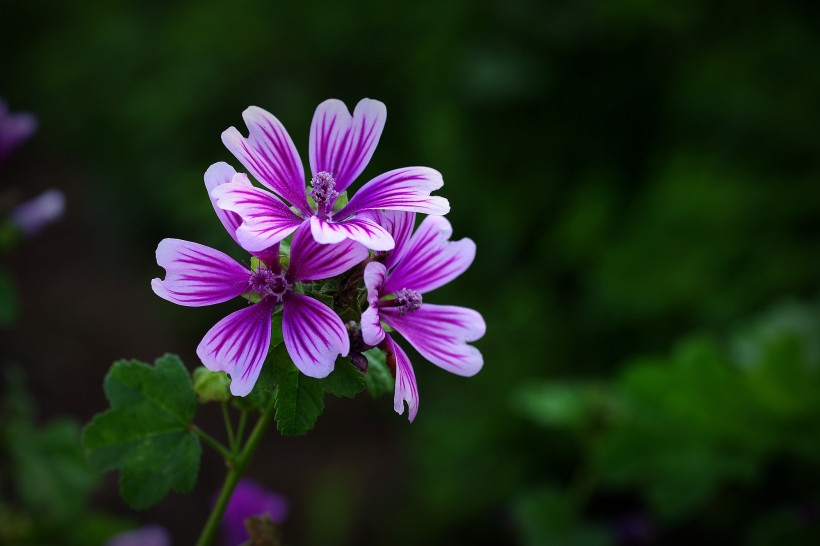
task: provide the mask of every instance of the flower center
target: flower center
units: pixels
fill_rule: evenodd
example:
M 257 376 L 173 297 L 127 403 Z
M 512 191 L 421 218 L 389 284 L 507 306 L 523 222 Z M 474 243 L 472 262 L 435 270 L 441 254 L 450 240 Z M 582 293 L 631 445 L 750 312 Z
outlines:
M 339 194 L 335 189 L 335 181 L 329 172 L 321 171 L 313 176 L 311 180 L 311 189 L 309 193 L 310 197 L 317 203 L 317 213 L 320 219 L 330 215 L 334 203 Z
M 409 312 L 411 313 L 417 311 L 422 305 L 422 296 L 416 291 L 405 288 L 397 291 L 393 300 L 380 300 L 376 302 L 377 307 L 381 308 L 386 307 L 395 307 L 400 315 L 404 315 Z
M 284 273 L 276 273 L 268 269 L 260 267 L 258 270 L 253 272 L 249 280 L 249 287 L 251 291 L 259 295 L 260 297 L 273 296 L 280 302 L 283 295 L 289 286 L 284 277 Z

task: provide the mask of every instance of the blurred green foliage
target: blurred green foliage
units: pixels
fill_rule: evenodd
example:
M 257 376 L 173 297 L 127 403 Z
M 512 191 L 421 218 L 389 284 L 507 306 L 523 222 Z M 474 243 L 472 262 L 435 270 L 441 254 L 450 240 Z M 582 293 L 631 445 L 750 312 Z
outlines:
M 820 461 L 820 396 L 820 355 L 816 350 L 820 332 L 820 306 L 782 305 L 721 342 L 710 335 L 685 339 L 668 358 L 640 359 L 627 363 L 618 376 L 605 383 L 551 383 L 524 386 L 512 399 L 517 410 L 541 425 L 570 430 L 579 446 L 581 471 L 595 489 L 578 499 L 571 483 L 561 502 L 576 499 L 575 510 L 583 510 L 599 489 L 612 492 L 638 491 L 660 528 L 672 528 L 682 522 L 700 521 L 721 494 L 734 497 L 740 505 L 751 488 L 760 489 L 777 479 L 770 471 L 775 463 L 808 469 Z M 779 504 L 746 507 L 738 516 L 744 521 L 772 520 L 772 526 L 733 529 L 737 541 L 746 534 L 746 544 L 814 543 L 820 536 L 820 529 L 798 521 L 799 503 L 812 501 L 818 483 L 816 474 L 792 485 L 792 523 L 782 518 Z M 535 514 L 524 523 L 545 525 L 548 521 Z M 546 544 L 551 542 L 534 539 L 527 544 Z
M 429 165 L 443 172 L 456 236 L 477 241 L 477 261 L 461 279 L 431 295 L 431 302 L 475 307 L 487 318 L 488 334 L 479 342 L 486 368 L 469 380 L 449 376 L 411 353 L 419 382 L 420 412 L 412 427 L 390 414 L 389 395 L 368 406 L 368 417 L 341 421 L 349 442 L 317 429 L 295 452 L 322 453 L 322 465 L 292 472 L 317 477 L 309 496 L 294 486 L 306 510 L 333 523 L 334 533 L 317 532 L 318 516 L 292 523 L 289 538 L 314 537 L 318 544 L 526 544 L 597 540 L 623 512 L 648 512 L 661 543 L 796 543 L 818 524 L 796 513 L 818 501 L 815 401 L 820 395 L 811 367 L 818 344 L 816 333 L 790 341 L 773 332 L 779 321 L 812 331 L 815 310 L 777 311 L 756 325 L 748 320 L 784 297 L 807 301 L 817 296 L 820 277 L 820 42 L 816 2 L 602 1 L 422 1 L 399 6 L 373 0 L 344 4 L 333 2 L 107 2 L 92 0 L 81 4 L 37 2 L 4 5 L 2 18 L 15 23 L 0 37 L 3 93 L 13 107 L 38 113 L 41 130 L 3 174 L 22 183 L 68 174 L 69 219 L 77 234 L 58 258 L 71 262 L 76 247 L 103 254 L 80 278 L 97 278 L 101 261 L 142 289 L 133 300 L 150 301 L 146 280 L 158 273 L 151 254 L 161 237 L 181 237 L 235 252 L 205 197 L 201 175 L 212 162 L 231 159 L 218 137 L 252 103 L 272 111 L 286 126 L 305 160 L 312 108 L 326 97 L 339 97 L 351 106 L 364 95 L 385 101 L 390 114 L 382 140 L 362 178 L 402 165 Z M 386 465 L 395 473 L 364 493 L 335 458 L 360 460 L 365 423 L 381 423 L 384 448 L 360 473 Z M 180 347 L 193 347 L 222 310 L 196 315 L 156 302 L 153 317 L 171 316 Z M 24 263 L 27 281 L 39 289 L 47 279 Z M 149 318 L 128 331 L 147 331 Z M 90 366 L 78 355 L 73 369 Z M 65 309 L 82 305 L 66 296 Z
M 36 424 L 34 404 L 24 383 L 20 368 L 8 365 L 5 371 L 6 389 L 3 394 L 2 423 L 0 430 L 0 459 L 3 463 L 0 479 L 2 490 L 0 497 L 0 545 L 38 546 L 45 544 L 62 544 L 68 546 L 79 546 L 103 543 L 105 539 L 128 528 L 132 523 L 92 509 L 89 498 L 99 482 L 99 476 L 90 466 L 80 445 L 80 426 L 76 421 L 66 418 L 59 418 L 42 425 Z

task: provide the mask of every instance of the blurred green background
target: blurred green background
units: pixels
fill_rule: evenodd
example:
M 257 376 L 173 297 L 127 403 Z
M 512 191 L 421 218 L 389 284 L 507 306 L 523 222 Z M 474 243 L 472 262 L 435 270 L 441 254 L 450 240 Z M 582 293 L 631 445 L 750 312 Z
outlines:
M 228 307 L 182 309 L 153 296 L 148 281 L 159 274 L 153 250 L 164 236 L 198 241 L 241 256 L 214 216 L 201 179 L 208 165 L 221 160 L 239 166 L 219 140 L 230 125 L 242 126 L 241 111 L 254 103 L 283 121 L 306 162 L 310 119 L 318 102 L 333 96 L 353 107 L 361 97 L 378 98 L 389 108 L 385 132 L 362 181 L 397 166 L 426 165 L 442 171 L 456 237 L 474 238 L 479 252 L 471 270 L 428 300 L 476 308 L 487 320 L 483 371 L 471 380 L 451 376 L 411 353 L 419 383 L 420 413 L 413 425 L 393 413 L 390 398 L 330 401 L 314 432 L 303 438 L 267 437 L 250 468 L 251 477 L 292 499 L 284 536 L 293 545 L 476 544 L 568 545 L 721 543 L 758 545 L 820 543 L 820 43 L 816 2 L 596 1 L 308 2 L 5 2 L 0 10 L 0 93 L 12 109 L 36 113 L 41 129 L 4 170 L 2 184 L 29 196 L 55 185 L 68 195 L 66 220 L 2 259 L 19 286 L 21 310 L 17 325 L 0 333 L 4 361 L 20 363 L 42 423 L 66 414 L 83 422 L 105 407 L 101 379 L 112 361 L 126 356 L 150 361 L 166 351 L 179 354 L 193 369 L 198 340 Z M 216 457 L 206 453 L 195 493 L 172 496 L 146 513 L 133 513 L 118 499 L 115 476 L 107 475 L 89 505 L 140 522 L 169 527 L 178 546 L 194 542 L 224 471 Z M 50 502 L 30 493 L 16 500 L 12 491 L 6 504 Z M 6 457 L 4 475 L 14 474 L 14 456 Z M 218 427 L 218 415 L 203 411 L 203 418 Z

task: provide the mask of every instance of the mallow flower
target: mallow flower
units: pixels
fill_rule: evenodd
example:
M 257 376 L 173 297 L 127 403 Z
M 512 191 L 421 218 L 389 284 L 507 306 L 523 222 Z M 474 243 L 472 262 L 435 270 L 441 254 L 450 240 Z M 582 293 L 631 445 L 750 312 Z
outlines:
M 21 145 L 33 135 L 37 127 L 37 121 L 33 115 L 25 112 L 20 112 L 13 114 L 9 111 L 4 101 L 0 100 L 0 164 L 4 163 L 7 158 Z
M 10 221 L 26 236 L 33 236 L 50 224 L 57 221 L 63 216 L 65 209 L 65 197 L 62 191 L 55 189 L 50 189 L 37 196 L 14 207 L 9 213 Z
M 304 224 L 308 224 L 314 240 L 325 245 L 346 240 L 358 241 L 371 250 L 382 251 L 392 249 L 395 243 L 389 233 L 363 212 L 380 209 L 408 211 L 439 215 L 449 212 L 448 200 L 429 194 L 443 185 L 441 173 L 426 167 L 412 167 L 393 170 L 378 176 L 366 183 L 342 206 L 337 201 L 363 171 L 373 154 L 385 124 L 386 110 L 384 103 L 366 98 L 358 103 L 352 115 L 341 101 L 330 98 L 318 106 L 311 125 L 309 150 L 310 180 L 306 179 L 301 159 L 289 135 L 278 119 L 263 109 L 253 106 L 244 111 L 243 117 L 250 134 L 246 138 L 233 126 L 222 133 L 223 143 L 256 179 L 272 192 L 243 184 L 224 184 L 212 192 L 220 208 L 238 213 L 243 221 L 236 233 L 238 241 L 248 250 L 259 251 L 274 245 Z M 311 185 L 306 196 L 306 181 Z
M 158 525 L 148 525 L 143 527 L 119 534 L 113 537 L 107 542 L 105 546 L 171 546 L 171 537 L 166 529 Z
M 474 259 L 476 247 L 473 241 L 467 238 L 451 242 L 452 230 L 450 223 L 443 217 L 427 216 L 413 234 L 415 213 L 386 211 L 373 214 L 373 218 L 390 231 L 396 242 L 395 248 L 384 256 L 383 262 L 373 261 L 367 264 L 364 275 L 368 306 L 361 316 L 361 331 L 364 343 L 370 346 L 379 346 L 395 359 L 395 384 L 394 409 L 401 415 L 407 402 L 409 421 L 414 420 L 418 410 L 418 392 L 413 368 L 405 352 L 382 327 L 382 321 L 399 333 L 427 360 L 449 372 L 463 376 L 472 376 L 480 370 L 483 364 L 482 354 L 468 342 L 476 341 L 484 335 L 486 326 L 482 316 L 474 310 L 462 307 L 431 304 L 423 301 L 423 295 L 453 280 L 466 270 Z
M 239 546 L 248 542 L 249 537 L 245 524 L 245 520 L 254 517 L 266 515 L 276 524 L 282 524 L 287 517 L 289 510 L 289 504 L 286 498 L 279 494 L 265 489 L 253 480 L 243 479 L 237 485 L 226 508 L 222 518 L 221 526 L 225 546 Z
M 295 283 L 326 279 L 342 273 L 368 257 L 368 250 L 350 239 L 333 246 L 321 245 L 314 241 L 308 224 L 302 224 L 295 232 L 291 243 L 289 264 L 286 270 L 280 265 L 278 244 L 255 253 L 259 260 L 258 266 L 249 269 L 222 252 L 197 243 L 176 239 L 163 239 L 156 250 L 157 263 L 166 270 L 165 279 L 153 278 L 151 287 L 157 295 L 176 304 L 195 307 L 216 304 L 244 295 L 250 304 L 228 315 L 209 330 L 197 348 L 197 354 L 205 366 L 212 371 L 226 371 L 231 377 L 231 392 L 237 396 L 245 396 L 252 390 L 269 349 L 273 312 L 282 305 L 282 326 L 285 346 L 296 367 L 307 376 L 319 378 L 327 376 L 333 369 L 337 356 L 347 356 L 349 349 L 349 336 L 339 316 L 324 304 L 295 290 Z M 235 173 L 227 164 L 215 164 L 206 174 L 206 185 L 209 189 L 226 184 L 251 185 L 244 174 Z M 230 212 L 218 211 L 219 217 L 232 236 L 239 219 Z

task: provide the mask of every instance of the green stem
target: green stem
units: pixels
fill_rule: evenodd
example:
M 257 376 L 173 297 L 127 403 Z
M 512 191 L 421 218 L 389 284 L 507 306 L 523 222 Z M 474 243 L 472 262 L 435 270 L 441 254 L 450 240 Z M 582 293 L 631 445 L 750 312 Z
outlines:
M 216 503 L 195 546 L 209 546 L 215 538 L 224 512 L 238 482 L 245 470 L 273 416 L 272 404 L 260 417 L 250 434 L 246 443 L 235 459 L 229 459 L 229 470 Z
M 237 431 L 236 436 L 236 441 L 238 446 L 242 442 L 247 421 L 248 411 L 243 409 L 241 412 Z
M 235 454 L 238 448 L 238 444 L 235 437 L 232 424 L 228 406 L 226 402 L 222 402 L 221 405 L 222 412 L 231 453 Z
M 206 432 L 195 425 L 191 425 L 191 430 L 201 438 L 206 443 L 216 450 L 226 461 L 230 461 L 233 455 L 225 446 Z

